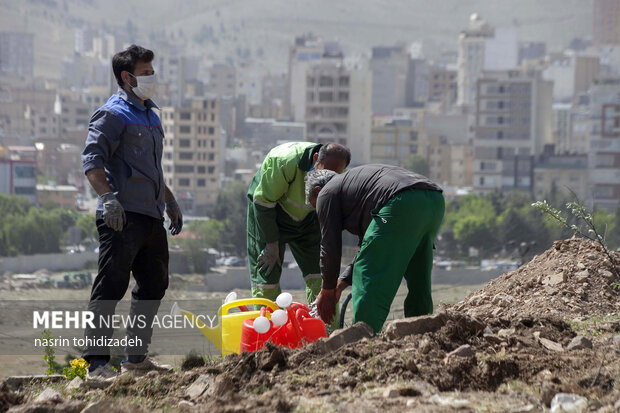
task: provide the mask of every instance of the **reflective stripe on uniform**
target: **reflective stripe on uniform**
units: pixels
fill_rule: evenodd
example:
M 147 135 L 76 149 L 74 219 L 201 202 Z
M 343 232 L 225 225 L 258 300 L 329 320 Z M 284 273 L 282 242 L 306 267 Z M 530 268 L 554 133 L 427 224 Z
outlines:
M 300 204 L 294 201 L 289 197 L 285 194 L 283 196 L 284 201 L 285 201 L 300 209 L 303 209 L 313 211 L 315 208 L 310 205 L 306 204 Z
M 254 199 L 253 202 L 258 205 L 268 208 L 275 208 L 276 204 L 275 202 L 273 203 L 268 203 L 262 202 L 256 199 Z
M 321 274 L 319 273 L 315 273 L 317 274 L 309 274 L 303 277 L 304 281 L 307 281 L 313 279 L 318 279 L 322 278 Z
M 270 289 L 274 289 L 279 288 L 279 283 L 274 283 L 276 284 L 252 284 L 252 287 L 255 288 Z

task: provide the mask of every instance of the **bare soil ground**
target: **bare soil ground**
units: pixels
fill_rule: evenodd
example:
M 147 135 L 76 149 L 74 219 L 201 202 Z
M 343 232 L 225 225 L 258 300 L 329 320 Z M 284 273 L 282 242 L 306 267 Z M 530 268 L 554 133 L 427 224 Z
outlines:
M 65 383 L 55 384 L 64 400 L 47 407 L 55 409 L 78 402 L 81 408 L 91 401 L 104 400 L 108 410 L 226 412 L 261 411 L 352 411 L 498 411 L 527 412 L 544 411 L 558 392 L 572 393 L 588 398 L 588 411 L 613 412 L 620 410 L 620 292 L 612 288 L 613 268 L 600 248 L 585 239 L 557 241 L 553 247 L 516 271 L 502 275 L 455 305 L 446 305 L 436 316 L 417 319 L 423 328 L 415 334 L 396 333 L 389 323 L 408 323 L 416 320 L 389 321 L 383 334 L 349 343 L 332 352 L 326 352 L 320 342 L 297 351 L 268 346 L 259 352 L 210 360 L 205 365 L 164 375 L 151 373 L 143 377 L 122 376 L 106 389 L 79 388 L 70 392 L 64 389 Z M 35 407 L 33 399 L 47 384 L 38 384 L 11 391 L 5 382 L 0 392 L 0 409 L 15 405 Z

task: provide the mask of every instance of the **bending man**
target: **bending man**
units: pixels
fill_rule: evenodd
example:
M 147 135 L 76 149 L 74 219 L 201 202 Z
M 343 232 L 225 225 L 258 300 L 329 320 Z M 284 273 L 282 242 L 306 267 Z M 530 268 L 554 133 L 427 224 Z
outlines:
M 404 304 L 405 317 L 432 313 L 431 278 L 433 255 L 433 244 L 444 215 L 444 200 L 441 188 L 427 178 L 399 167 L 383 165 L 367 165 L 354 168 L 341 175 L 326 171 L 314 171 L 308 175 L 306 185 L 307 201 L 316 208 L 321 228 L 321 269 L 323 284 L 317 302 L 319 314 L 324 321 L 330 322 L 335 313 L 338 296 L 344 282 L 352 285 L 354 322 L 363 321 L 370 325 L 376 334 L 380 331 L 388 315 L 391 304 L 404 276 L 409 291 Z M 346 273 L 352 274 L 350 280 L 338 280 L 341 260 L 343 229 L 359 237 L 360 251 Z
M 313 302 L 320 289 L 321 283 L 319 264 L 320 229 L 314 209 L 305 203 L 304 179 L 308 171 L 324 169 L 341 173 L 350 162 L 350 151 L 344 146 L 332 143 L 324 145 L 307 142 L 295 142 L 280 145 L 272 149 L 268 154 L 253 179 L 248 191 L 247 239 L 248 261 L 253 297 L 263 297 L 274 300 L 281 291 L 279 284 L 285 247 L 288 244 L 305 280 L 307 302 Z

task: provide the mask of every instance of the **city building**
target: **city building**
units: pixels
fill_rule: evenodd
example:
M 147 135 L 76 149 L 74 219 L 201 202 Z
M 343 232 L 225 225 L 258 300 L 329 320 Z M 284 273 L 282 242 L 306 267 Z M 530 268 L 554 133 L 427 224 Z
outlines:
M 541 59 L 545 57 L 547 52 L 546 49 L 546 42 L 520 42 L 518 48 L 519 46 L 518 55 L 518 63 L 520 64 L 526 60 L 536 60 Z
M 245 147 L 256 150 L 262 150 L 267 151 L 273 147 L 281 143 L 293 141 L 306 141 L 305 130 L 307 124 L 299 122 L 292 122 L 278 121 L 272 118 L 246 118 L 242 129 L 240 132 L 240 137 L 243 141 Z
M 0 145 L 0 193 L 14 195 L 25 196 L 33 205 L 36 201 L 36 149 L 32 146 L 4 146 Z
M 600 66 L 600 60 L 598 56 L 592 56 L 569 54 L 557 54 L 548 56 L 547 66 L 543 71 L 543 79 L 554 81 L 554 100 L 557 102 L 571 102 L 574 96 L 582 93 L 586 93 L 593 81 L 599 76 Z
M 36 187 L 36 194 L 37 204 L 41 206 L 52 205 L 58 208 L 68 209 L 77 207 L 76 206 L 78 190 L 74 185 L 58 185 L 52 184 L 46 185 L 38 184 Z
M 257 105 L 261 103 L 262 99 L 263 74 L 251 65 L 244 63 L 239 65 L 237 72 L 237 76 L 236 83 L 237 81 L 236 94 L 239 95 L 245 95 L 248 105 Z
M 371 163 L 377 163 L 403 166 L 412 156 L 417 154 L 426 157 L 426 152 L 424 132 L 422 126 L 423 122 L 414 122 L 411 118 L 381 117 L 381 121 L 376 123 L 372 128 L 371 149 Z
M 616 45 L 620 44 L 620 0 L 593 0 L 592 5 L 592 42 L 594 46 Z
M 590 184 L 592 188 L 594 206 L 604 208 L 613 212 L 618 206 L 620 198 L 620 78 L 614 77 L 601 79 L 595 82 L 589 91 L 590 101 L 590 115 L 591 119 L 590 132 L 590 147 L 588 153 L 588 165 L 590 172 Z
M 457 97 L 457 72 L 456 68 L 440 67 L 434 66 L 430 68 L 428 77 L 429 81 L 429 91 L 428 100 L 442 102 L 447 104 L 451 104 L 455 102 Z
M 195 98 L 182 107 L 163 107 L 161 111 L 161 118 L 165 136 L 162 166 L 167 185 L 174 192 L 183 211 L 196 216 L 205 215 L 207 206 L 214 202 L 219 187 L 220 139 L 221 134 L 219 116 L 219 104 L 215 96 L 200 98 Z
M 306 83 L 307 87 L 305 123 L 307 140 L 320 143 L 336 142 L 349 147 L 352 153 L 352 163 L 357 164 L 367 163 L 370 159 L 371 105 L 371 86 L 367 66 L 346 65 L 341 59 L 333 59 L 324 61 L 308 68 Z
M 231 65 L 221 63 L 217 63 L 208 69 L 209 80 L 206 86 L 207 93 L 215 95 L 219 97 L 229 96 L 233 97 L 237 97 L 237 70 Z
M 477 82 L 475 131 L 474 146 L 474 189 L 478 192 L 486 192 L 498 189 L 505 191 L 516 190 L 533 191 L 533 170 L 535 158 L 543 153 L 544 145 L 552 144 L 552 95 L 553 83 L 542 79 L 539 72 L 499 71 L 485 73 Z
M 515 30 L 509 29 L 496 29 L 481 18 L 477 13 L 471 14 L 469 27 L 461 32 L 458 41 L 458 57 L 457 62 L 458 72 L 457 81 L 458 85 L 457 100 L 458 105 L 470 105 L 476 102 L 477 81 L 483 71 L 494 71 L 509 70 L 515 68 L 518 62 L 518 44 Z
M 304 122 L 306 113 L 306 82 L 308 69 L 322 60 L 325 54 L 325 45 L 323 41 L 311 34 L 306 34 L 295 38 L 294 44 L 289 49 L 287 96 L 285 106 L 289 114 L 289 117 L 296 122 Z
M 533 192 L 536 199 L 543 199 L 554 192 L 567 196 L 571 196 L 571 190 L 583 203 L 592 197 L 589 188 L 589 176 L 587 155 L 570 155 L 544 154 L 537 160 L 534 170 L 534 188 Z
M 34 62 L 34 34 L 30 33 L 16 32 L 0 32 L 0 74 L 24 76 L 33 76 Z
M 369 66 L 372 73 L 372 113 L 378 115 L 390 115 L 396 107 L 409 107 L 421 104 L 428 99 L 429 89 L 429 68 L 424 59 L 413 59 L 405 45 L 383 46 L 373 47 Z
M 284 105 L 287 99 L 287 83 L 288 85 L 287 75 L 283 73 L 274 75 L 269 74 L 262 77 L 262 103 L 269 105 Z
M 426 146 L 427 158 L 429 166 L 429 178 L 443 186 L 458 187 L 471 187 L 473 182 L 473 169 L 474 165 L 473 146 L 471 143 L 452 143 L 444 136 L 428 136 L 426 140 Z

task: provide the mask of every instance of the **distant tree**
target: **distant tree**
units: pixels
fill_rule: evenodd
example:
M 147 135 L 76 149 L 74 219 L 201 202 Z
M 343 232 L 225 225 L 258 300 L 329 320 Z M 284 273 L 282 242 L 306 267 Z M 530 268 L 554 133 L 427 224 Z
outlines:
M 96 239 L 97 234 L 97 230 L 96 226 L 95 217 L 90 214 L 81 214 L 77 220 L 75 225 L 81 229 L 82 233 L 82 240 L 86 240 L 93 241 Z
M 405 163 L 403 167 L 413 172 L 423 175 L 428 176 L 430 170 L 428 161 L 422 156 L 418 154 L 413 154 Z
M 213 217 L 223 222 L 223 229 L 221 233 L 220 240 L 221 245 L 232 246 L 238 255 L 246 255 L 246 231 L 247 209 L 247 192 L 248 188 L 245 183 L 238 181 L 228 183 L 218 194 L 213 211 Z

